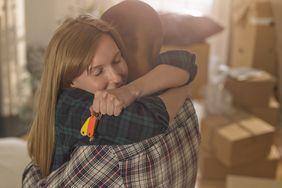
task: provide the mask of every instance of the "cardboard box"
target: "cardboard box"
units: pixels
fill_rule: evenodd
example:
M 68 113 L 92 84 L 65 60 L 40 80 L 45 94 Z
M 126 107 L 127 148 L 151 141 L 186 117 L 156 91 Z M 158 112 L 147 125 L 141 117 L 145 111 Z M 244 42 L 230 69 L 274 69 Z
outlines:
M 282 27 L 282 1 L 280 0 L 274 0 L 270 1 L 272 2 L 275 20 L 277 36 L 277 49 L 281 49 L 276 51 L 278 52 L 278 67 L 279 79 L 278 86 L 275 94 L 280 103 L 282 102 L 282 75 L 281 77 L 282 71 L 282 49 Z
M 276 37 L 276 33 L 275 22 L 272 9 L 271 2 L 266 0 L 262 1 L 263 0 L 234 0 L 232 7 L 232 18 L 231 29 L 232 33 L 231 36 L 231 66 L 234 67 L 243 67 L 241 66 L 253 67 L 264 70 L 268 72 L 277 77 L 278 73 L 277 71 L 278 65 L 277 60 Z
M 185 50 L 193 53 L 196 54 L 196 60 L 198 67 L 198 72 L 195 79 L 191 84 L 191 94 L 192 98 L 197 99 L 202 99 L 204 96 L 204 90 L 208 80 L 208 67 L 209 55 L 210 47 L 208 43 L 204 42 L 202 43 L 197 43 L 190 46 L 174 46 L 166 45 L 162 46 L 161 51 L 162 52 L 164 52 L 170 50 Z
M 234 113 L 229 115 L 229 117 L 232 121 L 237 123 L 243 120 L 246 120 L 250 118 L 253 118 L 254 116 L 247 112 L 241 109 L 235 109 L 235 112 Z
M 272 126 L 258 118 L 250 116 L 250 118 L 244 119 L 219 129 L 216 132 L 213 139 L 213 145 L 215 149 L 215 154 L 218 160 L 224 164 L 224 165 L 229 167 L 248 163 L 248 162 L 265 159 L 269 151 L 272 144 L 275 130 Z
M 275 81 L 275 79 L 269 74 L 265 72 L 263 73 L 258 75 L 251 78 L 241 79 L 228 76 L 225 83 L 225 88 L 230 92 L 233 98 L 233 102 L 235 106 L 242 107 L 268 107 L 269 101 L 271 97 L 273 94 L 273 89 Z
M 226 182 L 226 188 L 281 188 L 282 186 L 282 181 L 273 180 L 269 179 L 261 178 L 245 177 L 241 176 L 228 176 Z
M 267 158 L 259 161 L 252 162 L 238 166 L 234 167 L 227 167 L 223 165 L 220 161 L 218 161 L 214 153 L 209 151 L 207 151 L 202 148 L 200 149 L 199 160 L 199 174 L 201 178 L 210 179 L 222 179 L 226 178 L 227 175 L 239 175 L 257 177 L 275 178 L 277 173 L 277 169 L 280 157 L 280 155 L 278 149 L 275 145 L 272 145 L 270 152 Z
M 272 125 L 272 126 L 277 127 L 279 123 L 280 105 L 274 97 L 271 97 L 268 107 L 246 107 L 245 109 L 254 115 L 258 117 Z
M 251 117 L 250 114 L 241 110 L 235 110 L 234 113 L 230 114 L 230 115 L 210 114 L 202 118 L 200 123 L 201 141 L 201 147 L 202 147 L 206 150 L 213 150 L 213 140 L 215 132 L 220 128 L 230 125 L 231 123 L 235 123 L 237 122 Z
M 212 147 L 212 142 L 214 134 L 217 129 L 227 125 L 231 121 L 228 117 L 221 115 L 210 115 L 206 117 L 204 117 L 201 121 L 201 126 L 200 124 L 201 130 L 201 147 L 205 148 L 207 150 L 212 150 L 213 146 Z

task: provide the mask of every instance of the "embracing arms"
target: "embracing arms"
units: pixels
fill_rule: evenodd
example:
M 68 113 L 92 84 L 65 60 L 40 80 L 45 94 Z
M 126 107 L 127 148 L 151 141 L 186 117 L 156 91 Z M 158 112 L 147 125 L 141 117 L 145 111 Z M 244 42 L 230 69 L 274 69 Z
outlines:
M 95 99 L 93 104 L 91 108 L 90 107 L 91 111 L 99 112 L 103 114 L 113 115 L 118 116 L 122 110 L 138 98 L 171 88 L 173 88 L 169 90 L 164 92 L 159 96 L 164 103 L 168 112 L 170 120 L 171 118 L 172 120 L 176 113 L 175 109 L 179 109 L 182 105 L 184 101 L 188 96 L 187 85 L 182 88 L 176 88 L 184 85 L 184 84 L 193 80 L 196 74 L 197 70 L 197 66 L 195 63 L 195 55 L 185 51 L 171 51 L 163 53 L 159 57 L 159 65 L 145 75 L 130 83 L 117 89 L 101 91 L 95 93 Z M 111 109 L 108 107 L 112 105 Z
M 61 125 L 67 125 L 57 127 L 56 133 L 60 135 L 58 140 L 63 139 L 61 142 L 67 144 L 63 148 L 68 151 L 63 153 L 59 150 L 55 155 L 54 164 L 56 164 L 55 169 L 61 165 L 62 161 L 66 161 L 72 148 L 78 144 L 111 145 L 135 143 L 154 136 L 164 133 L 167 129 L 170 121 L 172 121 L 183 104 L 188 95 L 187 86 L 177 87 L 186 83 L 189 79 L 190 74 L 182 69 L 173 66 L 165 65 L 160 65 L 151 72 L 127 85 L 117 89 L 107 90 L 95 93 L 94 103 L 90 109 L 95 105 L 95 101 L 99 101 L 99 109 L 94 111 L 106 114 L 100 120 L 95 131 L 95 139 L 91 141 L 87 138 L 80 135 L 80 129 L 86 120 L 90 115 L 88 108 L 92 104 L 93 98 L 93 94 L 74 88 L 68 90 L 63 93 L 66 97 L 60 96 L 67 101 L 62 101 L 61 110 L 60 114 L 68 116 L 60 118 L 62 121 Z M 157 96 L 149 96 L 141 97 L 169 87 L 175 87 L 164 92 Z M 113 112 L 118 112 L 118 117 L 113 116 Z M 189 64 L 191 61 L 183 61 Z M 113 109 L 121 109 L 117 111 L 113 111 Z M 177 55 L 188 55 L 181 53 Z M 107 106 L 113 106 L 110 108 Z M 170 76 L 167 75 L 169 72 Z

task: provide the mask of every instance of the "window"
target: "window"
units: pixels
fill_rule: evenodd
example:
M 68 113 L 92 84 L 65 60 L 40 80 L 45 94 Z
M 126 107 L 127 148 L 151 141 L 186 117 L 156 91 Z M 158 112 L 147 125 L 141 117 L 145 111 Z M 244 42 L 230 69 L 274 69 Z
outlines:
M 167 12 L 172 12 L 182 14 L 190 14 L 195 16 L 199 16 L 203 15 L 210 14 L 212 7 L 213 0 L 174 0 L 176 1 L 168 0 L 143 0 L 143 2 L 145 2 L 153 7 L 155 10 Z

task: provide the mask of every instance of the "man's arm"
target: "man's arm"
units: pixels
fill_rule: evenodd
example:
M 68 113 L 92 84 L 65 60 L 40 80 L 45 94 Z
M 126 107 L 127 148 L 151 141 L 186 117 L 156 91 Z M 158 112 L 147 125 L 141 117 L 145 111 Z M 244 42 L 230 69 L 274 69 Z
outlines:
M 165 104 L 167 112 L 169 116 L 169 121 L 171 122 L 175 117 L 184 103 L 188 96 L 188 85 L 180 87 L 170 89 L 163 93 L 159 95 L 159 96 Z
M 188 96 L 188 85 L 176 88 L 170 89 L 158 96 L 147 96 L 139 98 L 130 105 L 123 110 L 120 115 L 116 117 L 114 116 L 104 115 L 101 119 L 98 125 L 97 129 L 97 133 L 98 137 L 94 140 L 93 144 L 128 144 L 140 141 L 154 136 L 163 133 L 167 128 L 169 124 L 175 117 L 185 101 Z
M 127 85 L 138 97 L 140 97 L 148 95 L 167 89 L 182 86 L 185 84 L 190 83 L 195 77 L 197 72 L 197 68 L 196 59 L 195 55 L 186 51 L 176 50 L 178 51 L 168 51 L 163 53 L 159 55 L 158 62 L 158 66 L 157 66 L 147 74 L 132 82 Z
M 169 117 L 165 106 L 163 102 L 159 97 L 155 96 L 149 97 L 143 97 L 133 102 L 133 103 L 123 110 L 121 114 L 117 117 L 113 116 L 103 115 L 99 122 L 96 130 L 97 134 L 97 137 L 95 136 L 92 144 L 98 145 L 103 144 L 111 145 L 122 144 L 129 144 L 141 141 L 145 139 L 153 137 L 166 131 L 168 127 L 169 123 Z
M 148 73 L 147 74 L 132 82 L 124 86 L 124 87 L 128 87 L 129 89 L 133 94 L 137 98 L 153 94 L 154 93 L 170 88 L 178 87 L 184 85 L 189 79 L 189 74 L 187 71 L 180 68 L 169 65 L 161 64 L 156 67 Z
M 92 112 L 101 112 L 102 114 L 115 115 L 115 116 L 119 115 L 123 108 L 124 108 L 130 104 L 138 98 L 145 96 L 170 88 L 178 87 L 183 85 L 188 82 L 191 82 L 194 78 L 197 71 L 197 66 L 195 63 L 195 55 L 188 52 L 182 51 L 173 51 L 171 52 L 167 52 L 161 55 L 159 59 L 159 65 L 151 71 L 145 75 L 134 81 L 120 88 L 115 89 L 111 90 L 99 91 L 95 93 L 95 100 L 91 108 L 90 108 Z M 168 63 L 173 62 L 175 63 Z

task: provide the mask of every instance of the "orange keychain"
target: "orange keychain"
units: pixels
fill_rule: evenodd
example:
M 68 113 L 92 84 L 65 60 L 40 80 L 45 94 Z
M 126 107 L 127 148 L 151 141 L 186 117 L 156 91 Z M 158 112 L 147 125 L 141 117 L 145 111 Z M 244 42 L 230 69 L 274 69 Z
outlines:
M 90 138 L 94 136 L 94 135 L 96 124 L 97 119 L 96 118 L 93 114 L 90 118 L 89 116 L 89 121 L 87 131 L 87 136 Z
M 101 117 L 99 114 L 97 118 L 95 115 L 91 115 L 85 122 L 81 128 L 80 132 L 82 136 L 88 136 L 90 138 L 90 142 L 93 139 L 97 123 L 97 120 L 101 118 Z

